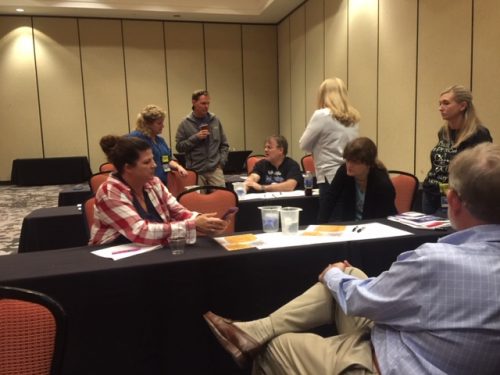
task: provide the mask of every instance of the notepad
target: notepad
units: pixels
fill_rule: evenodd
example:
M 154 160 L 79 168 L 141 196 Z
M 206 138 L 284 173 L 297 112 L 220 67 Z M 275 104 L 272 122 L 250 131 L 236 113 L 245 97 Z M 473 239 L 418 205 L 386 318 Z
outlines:
M 141 254 L 161 248 L 162 248 L 162 245 L 155 245 L 149 246 L 141 244 L 133 243 L 118 245 L 105 248 L 93 251 L 91 253 L 98 256 L 115 260 L 117 260 Z
M 257 236 L 253 234 L 241 234 L 243 235 L 238 235 L 223 237 L 215 238 L 216 241 L 223 246 L 227 251 L 233 251 L 245 249 L 252 248 L 256 247 L 260 242 Z

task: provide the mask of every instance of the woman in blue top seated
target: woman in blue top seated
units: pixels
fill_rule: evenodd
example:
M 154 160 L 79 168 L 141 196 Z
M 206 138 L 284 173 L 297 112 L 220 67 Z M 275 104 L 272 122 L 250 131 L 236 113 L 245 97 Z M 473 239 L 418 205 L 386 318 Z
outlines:
M 355 220 L 383 218 L 397 213 L 395 205 L 395 190 L 385 167 L 377 158 L 377 148 L 373 141 L 365 137 L 359 137 L 349 142 L 343 152 L 343 157 L 346 161 L 337 171 L 333 180 L 326 194 L 325 201 L 321 206 L 318 219 L 320 223 Z
M 177 170 L 181 176 L 186 176 L 187 172 L 177 161 L 172 159 L 172 152 L 166 143 L 163 137 L 160 136 L 164 127 L 165 113 L 161 108 L 155 105 L 147 105 L 138 115 L 136 122 L 136 130 L 130 133 L 130 136 L 138 137 L 148 142 L 153 152 L 153 155 L 156 166 L 155 174 L 165 185 L 167 182 L 167 174 L 172 169 Z

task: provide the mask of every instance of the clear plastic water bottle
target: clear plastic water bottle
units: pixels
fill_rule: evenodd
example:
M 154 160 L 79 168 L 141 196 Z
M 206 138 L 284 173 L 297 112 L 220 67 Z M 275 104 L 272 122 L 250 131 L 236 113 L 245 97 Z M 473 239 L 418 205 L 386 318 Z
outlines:
M 304 176 L 304 182 L 305 196 L 312 196 L 313 184 L 313 175 L 310 171 L 306 171 L 305 175 Z

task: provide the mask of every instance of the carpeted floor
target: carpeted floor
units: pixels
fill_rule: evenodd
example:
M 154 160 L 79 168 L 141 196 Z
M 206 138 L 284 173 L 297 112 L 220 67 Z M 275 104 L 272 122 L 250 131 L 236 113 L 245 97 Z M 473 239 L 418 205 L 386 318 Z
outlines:
M 0 255 L 5 255 L 13 253 L 17 253 L 22 223 L 24 217 L 34 210 L 40 208 L 57 206 L 59 192 L 63 189 L 72 185 L 58 185 L 25 187 L 21 187 L 10 185 L 0 186 Z

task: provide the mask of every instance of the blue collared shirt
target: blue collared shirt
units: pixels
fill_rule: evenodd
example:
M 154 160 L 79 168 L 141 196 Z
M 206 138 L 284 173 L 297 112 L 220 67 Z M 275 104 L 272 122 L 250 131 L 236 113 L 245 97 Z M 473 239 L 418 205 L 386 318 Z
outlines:
M 443 237 L 436 243 L 424 244 L 415 250 L 401 254 L 391 268 L 377 277 L 361 280 L 346 274 L 334 267 L 325 274 L 325 283 L 345 313 L 369 318 L 375 322 L 371 336 L 382 374 L 434 374 L 466 375 L 475 374 L 500 374 L 500 225 L 481 225 Z

